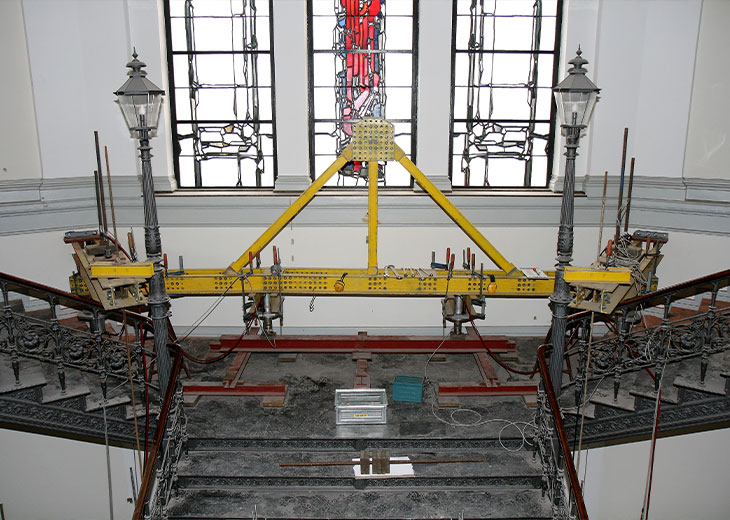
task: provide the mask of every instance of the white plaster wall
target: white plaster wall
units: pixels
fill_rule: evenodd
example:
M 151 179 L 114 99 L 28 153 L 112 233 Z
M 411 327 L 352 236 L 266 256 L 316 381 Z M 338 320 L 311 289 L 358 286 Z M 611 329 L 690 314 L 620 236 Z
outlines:
M 9 520 L 35 520 L 42 519 L 69 520 L 89 520 L 108 519 L 110 514 L 107 481 L 105 446 L 40 435 L 0 429 L 0 459 L 2 463 L 0 474 L 0 501 L 3 505 L 5 517 Z M 121 519 L 131 518 L 133 510 L 131 481 L 129 468 L 136 462 L 134 451 L 111 447 L 110 453 L 114 518 Z
M 636 156 L 636 174 L 648 176 L 681 177 L 690 107 L 690 101 L 702 0 L 651 0 L 639 2 L 631 0 L 570 0 L 565 3 L 562 65 L 561 78 L 567 73 L 567 61 L 573 58 L 579 43 L 588 62 L 588 75 L 602 91 L 586 138 L 582 140 L 576 167 L 577 175 L 602 175 L 606 169 L 611 176 L 619 173 L 624 128 L 629 127 L 628 158 Z M 564 152 L 562 138 L 558 144 L 556 157 Z M 555 162 L 559 172 L 563 169 L 562 160 Z
M 42 175 L 34 104 L 31 86 L 31 81 L 21 0 L 5 0 L 0 2 L 0 36 L 4 50 L 0 55 L 0 68 L 3 72 L 3 78 L 0 83 L 0 121 L 5 122 L 0 129 L 0 181 L 23 179 L 40 179 Z
M 452 46 L 451 33 L 451 6 L 446 6 L 442 0 L 421 0 L 419 4 L 418 95 L 417 132 L 417 162 L 433 176 L 447 176 L 449 165 L 449 140 L 451 109 L 450 104 L 451 94 L 451 50 Z
M 33 93 L 37 109 L 41 159 L 45 178 L 58 178 L 91 175 L 96 168 L 93 131 L 98 129 L 102 148 L 108 145 L 112 170 L 114 174 L 134 175 L 139 170 L 135 140 L 130 137 L 113 92 L 123 84 L 128 70 L 125 65 L 131 59 L 132 47 L 136 46 L 141 60 L 147 63 L 148 77 L 157 84 L 161 84 L 163 56 L 161 52 L 156 0 L 107 0 L 96 2 L 81 0 L 23 0 Z M 153 170 L 157 176 L 168 173 L 167 153 L 153 153 Z M 166 141 L 166 123 L 163 115 L 160 120 L 160 139 L 152 145 Z
M 276 112 L 277 165 L 279 176 L 300 176 L 308 174 L 309 166 L 308 81 L 306 2 L 274 0 L 273 13 L 274 24 L 275 82 Z
M 730 429 L 711 431 L 657 440 L 649 513 L 649 518 L 667 520 L 682 520 L 699 517 L 704 520 L 726 520 L 730 511 L 730 495 L 727 491 L 727 483 L 730 478 L 730 451 L 724 448 L 730 443 Z M 626 445 L 599 448 L 581 452 L 580 481 L 585 477 L 584 497 L 591 520 L 619 520 L 640 518 L 644 497 L 650 449 L 650 441 L 644 441 Z
M 726 0 L 703 0 L 699 39 L 697 48 L 686 151 L 684 170 L 684 177 L 730 179 L 730 142 L 728 142 L 728 128 L 727 117 L 730 112 L 730 98 L 727 94 L 730 89 L 730 68 L 721 65 L 725 60 L 725 52 L 730 46 L 730 33 L 727 29 L 727 23 L 730 18 L 730 3 Z

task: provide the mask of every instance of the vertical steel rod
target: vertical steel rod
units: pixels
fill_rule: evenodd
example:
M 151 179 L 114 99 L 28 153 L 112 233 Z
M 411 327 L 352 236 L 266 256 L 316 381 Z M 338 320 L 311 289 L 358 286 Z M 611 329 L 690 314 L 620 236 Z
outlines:
M 625 173 L 626 158 L 628 135 L 628 128 L 624 128 L 622 154 L 619 189 L 618 196 L 617 213 L 615 234 L 614 239 L 614 243 L 617 242 L 620 235 L 621 229 L 622 215 L 623 193 Z
M 631 158 L 629 177 L 629 181 L 626 206 L 624 226 L 624 233 L 628 232 L 630 211 L 631 205 L 633 183 L 635 162 L 635 157 Z
M 118 240 L 117 231 L 117 227 L 116 223 L 114 202 L 112 188 L 112 184 L 110 171 L 109 160 L 108 147 L 104 145 L 104 149 L 105 157 L 107 178 L 109 191 L 110 205 L 113 227 L 114 234 L 114 238 Z
M 604 174 L 604 178 L 602 200 L 600 222 L 598 239 L 597 262 L 600 256 L 602 249 L 602 239 L 604 223 L 605 209 L 606 200 L 607 184 L 607 179 L 608 171 L 606 170 Z
M 99 144 L 99 134 L 95 129 L 94 134 L 97 168 L 96 172 L 98 187 L 98 195 L 97 202 L 100 203 L 100 211 L 101 219 L 100 224 L 105 234 L 108 231 L 108 226 L 106 213 L 103 176 L 101 164 L 101 160 Z

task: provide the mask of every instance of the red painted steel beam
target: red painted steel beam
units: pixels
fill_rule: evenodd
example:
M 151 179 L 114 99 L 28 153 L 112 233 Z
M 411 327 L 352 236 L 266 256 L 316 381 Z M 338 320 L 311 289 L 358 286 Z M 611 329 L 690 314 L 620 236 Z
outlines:
M 439 397 L 444 396 L 518 396 L 535 394 L 537 391 L 537 384 L 531 382 L 523 384 L 515 382 L 504 384 L 500 384 L 488 387 L 485 383 L 479 382 L 477 383 L 439 383 L 438 388 Z
M 190 383 L 183 383 L 183 390 L 185 394 L 204 396 L 254 396 L 277 395 L 285 395 L 287 390 L 286 384 L 280 383 L 240 383 L 233 387 L 226 387 L 223 382 L 192 382 Z
M 265 352 L 352 353 L 357 352 L 388 353 L 432 353 L 439 345 L 444 338 L 440 336 L 369 336 L 365 334 L 357 335 L 283 335 L 268 339 L 257 335 L 245 336 L 239 340 L 239 336 L 223 336 L 218 344 L 211 344 L 211 350 L 227 350 L 239 341 L 234 351 Z M 485 352 L 485 348 L 478 337 L 469 329 L 469 334 L 461 337 L 448 337 L 438 351 L 444 353 L 472 353 Z M 494 336 L 483 336 L 484 343 L 495 353 L 509 353 L 515 351 L 515 344 L 504 337 Z

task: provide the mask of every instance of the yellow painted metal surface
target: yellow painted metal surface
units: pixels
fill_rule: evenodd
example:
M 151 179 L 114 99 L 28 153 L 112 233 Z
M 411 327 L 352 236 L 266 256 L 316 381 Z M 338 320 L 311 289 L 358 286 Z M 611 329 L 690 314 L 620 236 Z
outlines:
M 249 264 L 249 252 L 254 256 L 263 250 L 294 217 L 311 202 L 316 194 L 332 176 L 338 172 L 348 161 L 352 160 L 352 151 L 350 145 L 344 149 L 339 157 L 289 206 L 255 242 L 235 261 L 225 270 L 230 274 L 234 274 Z
M 450 280 L 446 272 L 426 269 L 422 281 L 412 270 L 396 269 L 401 279 L 396 278 L 390 271 L 387 278 L 383 269 L 379 269 L 376 274 L 370 274 L 367 269 L 330 268 L 320 269 L 284 269 L 281 276 L 274 275 L 267 269 L 253 269 L 253 274 L 243 277 L 244 290 L 247 294 L 278 293 L 287 296 L 325 296 L 329 295 L 348 296 L 358 296 L 443 297 L 447 294 L 495 297 L 545 297 L 550 295 L 553 289 L 554 271 L 546 272 L 548 279 L 529 279 L 523 276 L 507 276 L 501 271 L 485 271 L 483 281 L 477 276 L 465 270 L 455 270 Z M 168 274 L 166 278 L 166 290 L 171 297 L 218 295 L 224 293 L 232 295 L 241 293 L 241 277 L 228 275 L 221 271 L 192 269 L 180 274 Z M 495 277 L 493 292 L 489 288 L 491 275 Z M 344 287 L 337 284 L 340 280 L 344 280 Z
M 112 262 L 95 262 L 90 265 L 91 276 L 94 278 L 117 278 L 121 277 L 128 278 L 148 278 L 154 275 L 154 268 L 152 262 L 144 262 L 124 264 L 116 264 Z
M 476 228 L 452 203 L 417 167 L 405 154 L 401 148 L 396 144 L 395 146 L 396 150 L 395 158 L 401 163 L 416 181 L 432 199 L 477 246 L 505 273 L 511 273 L 516 270 L 515 266 L 506 259 Z
M 377 273 L 378 267 L 377 249 L 378 241 L 378 163 L 375 159 L 368 162 L 368 260 L 368 271 L 371 275 Z
M 564 278 L 567 282 L 575 284 L 587 283 L 631 284 L 631 269 L 627 268 L 610 267 L 602 269 L 593 269 L 581 267 L 575 267 L 567 266 L 564 272 Z
M 353 160 L 366 162 L 373 161 L 388 161 L 394 159 L 395 144 L 394 143 L 394 125 L 385 119 L 369 117 L 360 121 L 354 125 L 354 131 L 351 143 L 353 154 Z

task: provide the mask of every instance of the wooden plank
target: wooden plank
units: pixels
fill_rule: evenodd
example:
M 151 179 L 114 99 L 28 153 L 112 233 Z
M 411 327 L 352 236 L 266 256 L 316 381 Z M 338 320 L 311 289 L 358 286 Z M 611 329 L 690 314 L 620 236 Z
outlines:
M 267 407 L 283 407 L 285 402 L 285 395 L 279 395 L 275 396 L 271 395 L 272 396 L 264 396 L 262 399 L 262 406 Z
M 251 356 L 251 352 L 238 352 L 236 355 L 230 365 L 226 374 L 223 379 L 224 387 L 235 387 L 239 382 L 246 365 Z

